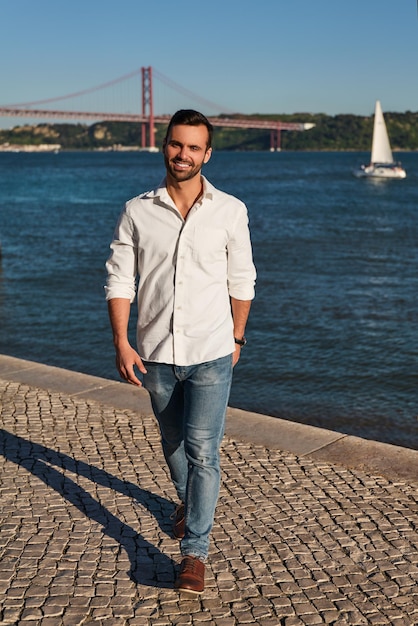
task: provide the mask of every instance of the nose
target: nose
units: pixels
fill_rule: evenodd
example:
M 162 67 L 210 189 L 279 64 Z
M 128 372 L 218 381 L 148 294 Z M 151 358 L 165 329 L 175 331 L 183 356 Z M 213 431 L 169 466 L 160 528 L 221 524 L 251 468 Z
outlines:
M 182 146 L 180 150 L 179 155 L 182 160 L 187 160 L 188 153 L 187 152 L 187 148 L 186 146 Z

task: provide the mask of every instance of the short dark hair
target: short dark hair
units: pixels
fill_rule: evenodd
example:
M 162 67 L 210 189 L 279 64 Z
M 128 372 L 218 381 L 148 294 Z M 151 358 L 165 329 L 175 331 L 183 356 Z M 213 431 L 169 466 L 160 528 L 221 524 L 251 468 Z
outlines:
M 192 126 L 205 125 L 208 131 L 208 135 L 207 148 L 210 148 L 212 144 L 213 130 L 213 126 L 205 116 L 201 113 L 192 109 L 180 109 L 172 117 L 167 128 L 165 139 L 166 142 L 173 126 L 180 125 L 188 125 Z

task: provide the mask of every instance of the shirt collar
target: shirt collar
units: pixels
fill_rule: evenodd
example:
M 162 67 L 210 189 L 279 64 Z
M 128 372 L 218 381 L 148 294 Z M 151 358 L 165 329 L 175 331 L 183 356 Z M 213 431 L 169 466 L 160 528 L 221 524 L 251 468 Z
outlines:
M 158 187 L 151 191 L 146 194 L 146 197 L 157 199 L 166 204 L 172 205 L 172 200 L 169 195 L 167 191 L 166 182 L 166 177 L 164 177 L 158 186 Z M 203 194 L 201 198 L 201 202 L 204 199 L 213 200 L 214 196 L 216 192 L 216 188 L 202 175 L 203 189 Z

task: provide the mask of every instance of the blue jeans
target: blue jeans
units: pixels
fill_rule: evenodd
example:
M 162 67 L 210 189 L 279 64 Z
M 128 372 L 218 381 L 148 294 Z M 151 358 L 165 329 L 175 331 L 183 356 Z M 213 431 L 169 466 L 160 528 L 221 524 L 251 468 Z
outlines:
M 185 535 L 181 543 L 181 555 L 191 555 L 206 561 L 209 548 L 209 537 L 212 527 L 220 486 L 220 461 L 219 448 L 224 433 L 225 419 L 232 379 L 232 355 L 193 366 L 178 366 L 160 363 L 145 362 L 147 372 L 144 376 L 144 386 L 149 392 L 154 413 L 159 423 L 163 450 L 178 497 L 185 505 L 185 516 L 186 522 Z

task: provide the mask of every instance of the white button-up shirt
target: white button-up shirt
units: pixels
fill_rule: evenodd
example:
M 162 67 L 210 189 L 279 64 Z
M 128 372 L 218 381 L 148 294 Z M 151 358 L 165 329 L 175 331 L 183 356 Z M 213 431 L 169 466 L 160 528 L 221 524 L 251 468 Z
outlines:
M 136 278 L 139 274 L 137 300 L 138 307 L 137 340 L 139 355 L 145 360 L 180 365 L 191 365 L 216 359 L 232 353 L 235 349 L 230 297 L 242 300 L 253 300 L 256 274 L 253 262 L 246 206 L 240 200 L 217 189 L 203 177 L 203 194 L 184 220 L 167 191 L 164 180 L 160 187 L 130 200 L 120 216 L 111 247 L 112 251 L 106 265 L 108 276 L 105 299 L 124 298 L 134 301 L 136 290 Z

